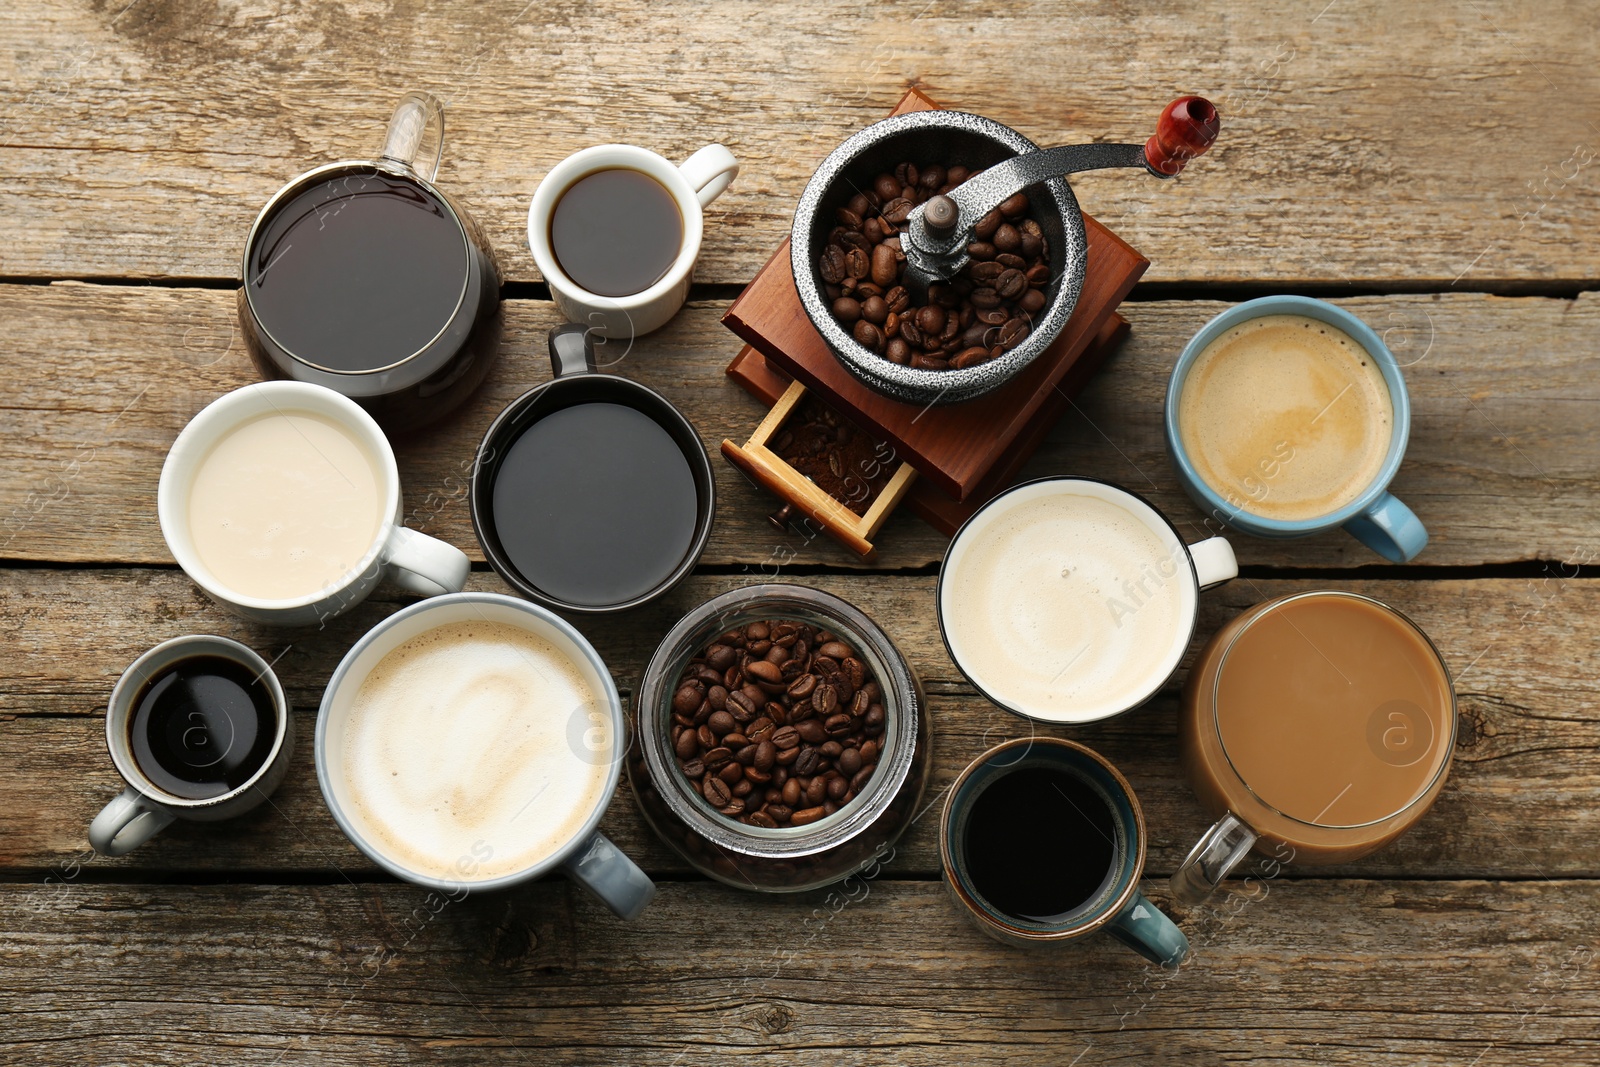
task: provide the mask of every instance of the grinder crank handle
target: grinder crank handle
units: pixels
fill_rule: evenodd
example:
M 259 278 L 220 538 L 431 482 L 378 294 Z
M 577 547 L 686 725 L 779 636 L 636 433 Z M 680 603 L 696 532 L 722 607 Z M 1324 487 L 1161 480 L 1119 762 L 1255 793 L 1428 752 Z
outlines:
M 1216 141 L 1221 119 L 1213 104 L 1198 96 L 1184 96 L 1170 103 L 1159 116 L 1155 134 L 1144 144 L 1089 144 L 1061 146 L 1023 154 L 993 165 L 944 196 L 935 196 L 909 212 L 907 238 L 901 243 L 908 260 L 908 272 L 929 281 L 952 278 L 966 265 L 965 247 L 977 222 L 1018 192 L 1048 179 L 1091 170 L 1141 167 L 1157 177 L 1168 178 L 1178 174 L 1189 160 L 1204 153 Z

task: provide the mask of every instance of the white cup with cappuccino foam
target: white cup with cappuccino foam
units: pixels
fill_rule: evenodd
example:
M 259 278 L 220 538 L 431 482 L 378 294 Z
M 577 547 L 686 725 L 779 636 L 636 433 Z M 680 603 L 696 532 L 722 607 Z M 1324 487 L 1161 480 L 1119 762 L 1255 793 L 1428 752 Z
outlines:
M 158 511 L 163 535 L 178 564 L 213 600 L 234 613 L 265 624 L 296 625 L 319 623 L 361 602 L 386 577 L 408 591 L 426 596 L 461 590 L 471 567 L 468 557 L 457 548 L 405 526 L 397 463 L 386 437 L 371 416 L 350 399 L 322 386 L 290 380 L 251 384 L 221 396 L 195 415 L 171 446 L 159 480 Z
M 452 593 L 416 603 L 390 616 L 358 640 L 336 669 L 321 701 L 314 746 L 318 781 L 329 809 L 345 834 L 376 864 L 398 877 L 454 897 L 473 891 L 502 889 L 561 869 L 623 918 L 635 918 L 655 895 L 652 881 L 597 829 L 615 791 L 628 741 L 620 699 L 606 666 L 586 639 L 564 619 L 537 605 L 499 593 Z
M 1049 723 L 1072 724 L 1101 720 L 1135 708 L 1153 697 L 1178 666 L 1195 628 L 1200 591 L 1238 576 L 1230 543 L 1218 536 L 1188 546 L 1161 512 L 1135 494 L 1111 484 L 1086 478 L 1056 477 L 1022 483 L 987 503 L 958 530 L 942 565 L 936 598 L 940 629 L 955 666 L 992 702 L 1026 717 Z

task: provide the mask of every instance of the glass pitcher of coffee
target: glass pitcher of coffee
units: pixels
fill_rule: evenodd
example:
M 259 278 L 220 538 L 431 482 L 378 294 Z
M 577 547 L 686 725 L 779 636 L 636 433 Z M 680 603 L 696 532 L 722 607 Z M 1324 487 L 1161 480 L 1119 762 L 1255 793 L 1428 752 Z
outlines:
M 342 161 L 315 168 L 289 182 L 268 201 L 251 228 L 244 251 L 238 306 L 243 335 L 254 362 L 266 378 L 304 381 L 328 387 L 355 400 L 391 432 L 417 427 L 442 417 L 464 400 L 485 377 L 497 353 L 501 332 L 498 267 L 485 235 L 457 202 L 433 185 L 443 148 L 443 107 L 428 93 L 408 92 L 398 102 L 376 161 Z
M 1456 705 L 1448 668 L 1427 635 L 1403 614 L 1370 598 L 1347 592 L 1315 591 L 1274 599 L 1247 610 L 1216 633 L 1191 668 L 1180 713 L 1181 758 L 1191 784 L 1207 815 L 1217 819 L 1171 879 L 1172 892 L 1181 900 L 1195 903 L 1211 894 L 1252 849 L 1279 863 L 1326 865 L 1359 859 L 1395 840 L 1422 817 L 1444 786 L 1456 736 Z

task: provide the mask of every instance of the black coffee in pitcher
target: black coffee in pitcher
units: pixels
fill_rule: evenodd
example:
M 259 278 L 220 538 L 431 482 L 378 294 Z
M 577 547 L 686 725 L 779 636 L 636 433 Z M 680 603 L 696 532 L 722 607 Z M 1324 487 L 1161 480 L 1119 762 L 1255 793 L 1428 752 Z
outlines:
M 404 430 L 433 421 L 450 411 L 481 382 L 496 354 L 500 334 L 499 277 L 491 249 L 471 219 L 430 181 L 442 140 L 442 109 L 433 97 L 412 92 L 397 107 L 382 154 L 374 163 L 337 163 L 308 172 L 279 191 L 259 215 L 245 248 L 239 306 L 247 346 L 265 377 L 308 381 L 334 389 L 360 403 L 388 430 Z M 422 151 L 424 141 L 435 128 L 440 132 L 431 153 Z

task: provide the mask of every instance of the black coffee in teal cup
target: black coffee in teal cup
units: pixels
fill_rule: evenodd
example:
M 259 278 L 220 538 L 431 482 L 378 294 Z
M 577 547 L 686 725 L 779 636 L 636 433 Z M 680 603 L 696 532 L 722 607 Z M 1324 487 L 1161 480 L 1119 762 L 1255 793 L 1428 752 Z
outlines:
M 1125 778 L 1107 760 L 1081 744 L 1055 737 L 1014 739 L 989 750 L 967 767 L 948 792 L 941 822 L 940 841 L 942 867 L 949 892 L 981 930 L 1004 943 L 1028 946 L 1073 940 L 1103 930 L 1152 962 L 1175 966 L 1188 954 L 1188 938 L 1138 889 L 1147 851 L 1143 811 Z
M 1166 441 L 1180 480 L 1188 494 L 1209 516 L 1237 530 L 1265 538 L 1299 538 L 1341 527 L 1391 562 L 1410 561 L 1426 546 L 1429 536 L 1418 516 L 1387 489 L 1401 466 L 1409 435 L 1410 404 L 1401 368 L 1378 334 L 1354 314 L 1327 302 L 1299 296 L 1270 296 L 1242 303 L 1214 317 L 1187 343 L 1170 377 L 1165 410 Z

